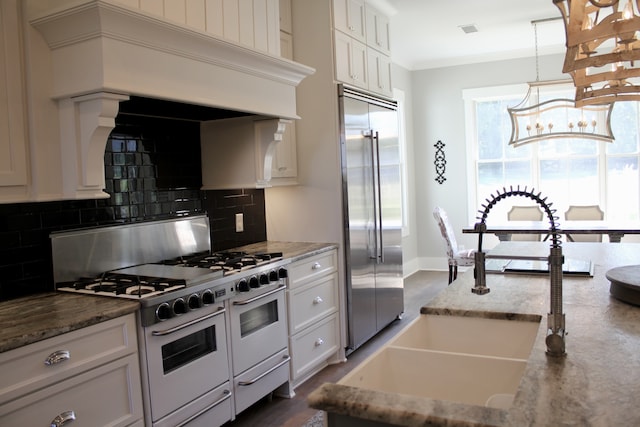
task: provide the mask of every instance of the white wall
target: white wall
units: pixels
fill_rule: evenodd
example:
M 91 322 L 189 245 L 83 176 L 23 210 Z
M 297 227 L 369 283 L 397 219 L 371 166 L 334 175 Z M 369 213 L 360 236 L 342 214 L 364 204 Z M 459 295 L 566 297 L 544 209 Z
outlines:
M 456 231 L 473 222 L 478 206 L 468 206 L 467 175 L 474 172 L 467 169 L 467 161 L 463 90 L 468 89 L 530 82 L 536 80 L 535 57 L 521 59 L 416 71 L 412 73 L 413 121 L 415 188 L 415 215 L 418 220 L 416 234 L 418 263 L 421 269 L 446 270 L 445 247 L 432 215 L 433 208 L 438 205 L 446 210 Z M 564 55 L 540 56 L 540 80 L 569 78 L 561 72 Z M 434 145 L 439 139 L 445 144 L 446 168 L 444 184 L 440 185 L 435 180 Z M 460 230 L 457 235 L 460 244 L 468 248 L 478 246 L 474 235 L 463 235 Z M 489 248 L 498 241 L 491 236 L 483 247 Z

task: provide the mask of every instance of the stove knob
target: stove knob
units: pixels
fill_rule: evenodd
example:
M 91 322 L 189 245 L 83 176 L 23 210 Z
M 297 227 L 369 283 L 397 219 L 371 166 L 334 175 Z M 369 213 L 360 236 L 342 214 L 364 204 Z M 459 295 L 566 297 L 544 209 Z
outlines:
M 260 283 L 260 285 L 268 285 L 270 281 L 270 275 L 269 275 L 265 273 L 261 274 L 259 279 Z
M 284 279 L 288 277 L 288 272 L 286 268 L 281 267 L 278 271 L 278 276 L 280 279 Z
M 250 288 L 259 288 L 260 286 L 260 284 L 257 276 L 251 276 L 249 279 L 249 284 Z
M 172 310 L 173 314 L 178 315 L 179 315 L 183 314 L 187 312 L 187 305 L 184 300 L 183 298 L 178 298 L 172 302 Z
M 199 295 L 197 294 L 193 294 L 188 297 L 187 303 L 190 310 L 194 310 L 199 308 L 202 306 L 202 302 Z
M 237 282 L 236 288 L 238 292 L 247 292 L 250 290 L 249 285 L 246 280 L 247 279 L 242 279 Z
M 279 280 L 278 273 L 277 271 L 273 270 L 269 272 L 269 281 L 272 282 L 276 282 Z
M 155 312 L 157 320 L 161 321 L 168 320 L 171 316 L 171 311 L 170 307 L 168 303 L 164 302 L 165 303 L 162 303 L 157 307 Z
M 213 293 L 210 289 L 206 289 L 206 290 L 202 292 L 201 299 L 202 303 L 205 305 L 213 304 L 214 302 L 214 297 Z

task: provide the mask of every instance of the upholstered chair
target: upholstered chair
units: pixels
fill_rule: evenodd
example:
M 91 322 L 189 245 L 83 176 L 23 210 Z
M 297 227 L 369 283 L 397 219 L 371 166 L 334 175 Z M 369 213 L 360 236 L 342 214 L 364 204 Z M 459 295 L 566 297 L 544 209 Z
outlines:
M 459 247 L 452 227 L 450 223 L 446 212 L 441 207 L 436 207 L 433 212 L 434 217 L 436 220 L 442 236 L 446 244 L 449 269 L 449 284 L 457 278 L 458 266 L 473 266 L 475 249 L 465 249 L 461 246 Z

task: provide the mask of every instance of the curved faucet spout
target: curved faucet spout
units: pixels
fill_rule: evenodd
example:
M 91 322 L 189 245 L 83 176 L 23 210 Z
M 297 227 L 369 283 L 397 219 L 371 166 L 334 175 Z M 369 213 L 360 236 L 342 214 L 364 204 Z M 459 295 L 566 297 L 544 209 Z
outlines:
M 474 227 L 478 234 L 478 249 L 475 254 L 474 278 L 475 282 L 472 292 L 479 295 L 487 294 L 491 290 L 486 286 L 485 255 L 482 249 L 482 240 L 483 234 L 486 230 L 486 218 L 492 207 L 499 201 L 512 196 L 523 196 L 532 199 L 542 207 L 548 217 L 550 224 L 549 230 L 552 240 L 548 262 L 550 274 L 550 309 L 547 320 L 548 328 L 546 340 L 547 348 L 547 354 L 551 356 L 565 356 L 565 317 L 562 311 L 562 267 L 564 260 L 556 222 L 558 218 L 554 215 L 556 211 L 551 208 L 552 203 L 546 203 L 546 198 L 541 198 L 539 193 L 534 195 L 534 190 L 527 191 L 526 187 L 521 191 L 519 186 L 514 190 L 512 186 L 509 191 L 504 188 L 502 192 L 498 191 L 496 196 L 492 196 L 491 200 L 487 199 L 487 204 L 483 206 L 485 210 L 480 210 L 479 222 Z

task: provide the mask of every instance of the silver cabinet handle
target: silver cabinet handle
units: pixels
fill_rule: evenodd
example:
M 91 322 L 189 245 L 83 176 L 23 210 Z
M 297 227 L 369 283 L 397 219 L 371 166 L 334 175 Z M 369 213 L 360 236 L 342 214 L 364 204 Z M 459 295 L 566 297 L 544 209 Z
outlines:
M 180 424 L 177 425 L 177 427 L 182 427 L 184 426 L 206 412 L 222 403 L 232 397 L 231 391 L 227 390 L 223 390 L 223 396 L 215 402 L 187 419 Z
M 51 427 L 61 427 L 68 423 L 69 422 L 74 421 L 76 418 L 74 411 L 65 411 L 54 418 L 51 423 Z
M 318 296 L 313 299 L 313 304 L 316 305 L 320 304 L 324 301 L 323 300 L 320 296 Z
M 251 385 L 255 383 L 266 376 L 282 366 L 287 363 L 291 360 L 291 357 L 287 355 L 283 355 L 283 360 L 273 367 L 264 372 L 256 377 L 250 380 L 244 381 L 239 381 L 238 384 L 240 386 L 247 386 Z
M 319 262 L 315 262 L 312 266 L 312 270 L 316 270 L 321 268 L 322 266 Z
M 59 350 L 52 353 L 45 359 L 44 364 L 48 366 L 54 365 L 70 359 L 70 355 L 69 351 L 63 350 Z
M 318 347 L 324 344 L 324 340 L 321 338 L 316 338 L 318 339 L 314 342 L 314 346 L 317 347 Z

